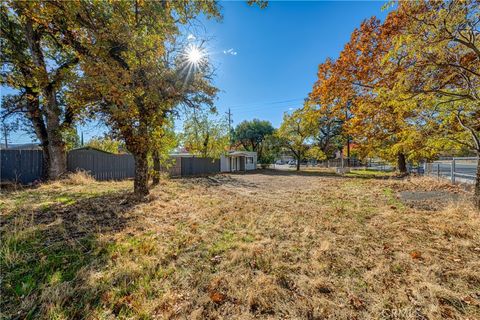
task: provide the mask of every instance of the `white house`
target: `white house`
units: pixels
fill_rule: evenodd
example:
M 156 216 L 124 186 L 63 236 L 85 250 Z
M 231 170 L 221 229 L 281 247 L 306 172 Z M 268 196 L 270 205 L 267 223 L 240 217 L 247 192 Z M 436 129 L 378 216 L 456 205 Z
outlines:
M 220 166 L 221 172 L 233 172 L 255 170 L 257 167 L 257 152 L 241 151 L 231 151 L 227 154 L 221 156 L 220 161 Z

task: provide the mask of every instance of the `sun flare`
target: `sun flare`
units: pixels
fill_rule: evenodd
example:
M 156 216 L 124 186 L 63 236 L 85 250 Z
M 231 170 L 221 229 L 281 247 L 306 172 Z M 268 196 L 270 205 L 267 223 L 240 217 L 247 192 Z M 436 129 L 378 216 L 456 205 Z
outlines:
M 194 65 L 198 65 L 204 60 L 205 56 L 205 52 L 200 48 L 194 45 L 192 45 L 187 48 L 186 53 L 187 58 L 188 62 Z

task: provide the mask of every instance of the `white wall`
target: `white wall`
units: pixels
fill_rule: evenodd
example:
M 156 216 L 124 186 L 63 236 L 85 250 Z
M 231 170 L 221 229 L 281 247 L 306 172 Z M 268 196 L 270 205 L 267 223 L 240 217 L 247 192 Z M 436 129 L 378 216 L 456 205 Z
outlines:
M 235 157 L 234 159 L 237 161 L 245 161 L 245 170 L 255 170 L 257 167 L 257 153 L 255 152 L 242 152 L 244 153 L 248 156 L 253 158 L 253 163 L 247 164 L 246 161 L 246 157 Z M 220 166 L 221 172 L 230 172 L 231 170 L 231 166 L 230 161 L 231 157 L 227 155 L 222 155 L 220 158 Z M 240 166 L 239 162 L 238 164 L 237 162 L 237 170 L 239 170 Z
M 221 155 L 220 160 L 220 166 L 221 172 L 229 172 L 230 170 L 230 157 L 223 155 Z
M 253 163 L 247 164 L 249 163 L 245 163 L 245 168 L 247 171 L 250 170 L 255 170 L 257 167 L 257 153 L 255 152 L 245 152 L 249 157 L 253 157 Z M 246 162 L 246 157 L 245 160 Z

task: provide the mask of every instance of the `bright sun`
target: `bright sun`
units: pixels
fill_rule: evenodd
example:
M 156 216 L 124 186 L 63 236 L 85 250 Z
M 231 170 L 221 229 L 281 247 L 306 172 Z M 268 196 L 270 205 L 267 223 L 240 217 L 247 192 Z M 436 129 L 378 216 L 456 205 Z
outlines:
M 186 55 L 187 53 L 187 58 L 190 63 L 197 65 L 200 63 L 204 56 L 204 54 L 201 49 L 197 47 L 192 45 L 187 50 Z

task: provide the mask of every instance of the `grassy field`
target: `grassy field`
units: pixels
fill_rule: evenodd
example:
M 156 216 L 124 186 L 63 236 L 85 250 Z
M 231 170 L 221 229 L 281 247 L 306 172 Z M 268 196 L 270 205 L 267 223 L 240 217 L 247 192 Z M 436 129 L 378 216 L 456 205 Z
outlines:
M 1 195 L 1 318 L 94 319 L 254 319 L 480 319 L 480 215 L 467 202 L 468 194 L 455 187 L 425 178 L 398 179 L 380 174 L 357 172 L 341 177 L 328 172 L 266 171 L 244 175 L 220 175 L 202 178 L 165 180 L 154 189 L 146 202 L 135 202 L 130 197 L 132 182 L 97 182 L 77 174 L 64 181 L 41 185 L 37 188 L 6 192 Z M 410 201 L 399 197 L 406 191 L 441 194 L 444 201 Z

